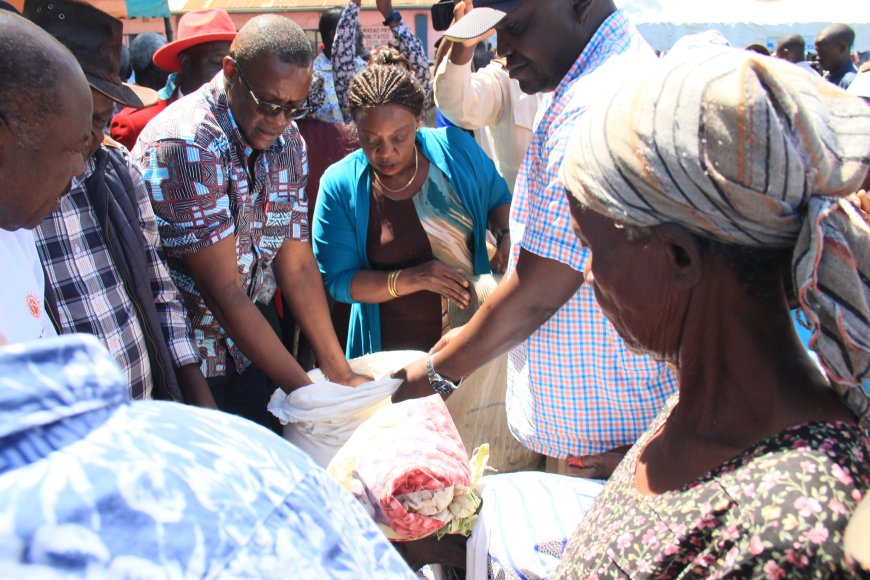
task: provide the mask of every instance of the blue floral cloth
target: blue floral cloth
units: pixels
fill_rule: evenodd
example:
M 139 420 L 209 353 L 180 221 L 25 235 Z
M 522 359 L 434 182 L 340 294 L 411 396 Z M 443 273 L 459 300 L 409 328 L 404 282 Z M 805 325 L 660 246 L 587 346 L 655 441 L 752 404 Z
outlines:
M 260 426 L 227 414 L 165 402 L 131 402 L 119 368 L 95 337 L 74 335 L 33 343 L 0 348 L 0 577 L 63 575 L 109 578 L 414 578 L 411 571 L 374 525 L 361 506 L 296 448 Z

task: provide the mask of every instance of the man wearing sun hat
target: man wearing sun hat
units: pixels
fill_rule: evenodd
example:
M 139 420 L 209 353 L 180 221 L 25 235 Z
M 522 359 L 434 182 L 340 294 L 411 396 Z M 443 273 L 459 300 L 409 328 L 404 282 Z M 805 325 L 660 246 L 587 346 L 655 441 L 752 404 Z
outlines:
M 402 371 L 406 380 L 393 399 L 428 395 L 439 378 L 458 380 L 510 348 L 506 402 L 509 429 L 528 448 L 553 458 L 571 458 L 572 474 L 596 478 L 606 478 L 626 446 L 633 443 L 675 389 L 675 378 L 664 364 L 631 352 L 606 320 L 582 274 L 589 255 L 570 229 L 570 214 L 558 172 L 573 127 L 593 103 L 655 61 L 654 52 L 611 0 L 475 0 L 473 9 L 444 33 L 449 40 L 469 40 L 496 29 L 499 56 L 506 59 L 505 69 L 525 93 L 553 92 L 539 107 L 537 126 L 517 177 L 510 217 L 512 249 L 506 276 L 486 304 L 455 336 L 442 338 L 442 350 Z
M 52 289 L 57 302 L 55 323 L 60 333 L 93 333 L 108 349 L 126 374 L 126 382 L 134 399 L 159 398 L 215 406 L 199 367 L 200 359 L 177 289 L 165 268 L 154 214 L 140 173 L 130 164 L 128 151 L 103 134 L 116 103 L 141 108 L 157 101 L 156 91 L 121 83 L 119 68 L 122 22 L 84 2 L 76 0 L 26 0 L 23 15 L 55 37 L 75 55 L 91 88 L 93 107 L 91 135 L 84 151 L 85 169 L 74 181 L 59 205 L 35 231 L 39 253 L 45 269 L 47 286 Z
M 110 131 L 113 138 L 131 150 L 146 124 L 170 104 L 185 95 L 190 94 L 209 81 L 220 71 L 223 58 L 228 54 L 231 42 L 236 37 L 236 29 L 228 13 L 221 9 L 195 11 L 184 14 L 178 22 L 178 39 L 163 46 L 153 54 L 153 64 L 171 73 L 166 85 L 159 93 L 160 100 L 153 106 L 142 108 L 128 107 L 119 112 L 112 120 Z

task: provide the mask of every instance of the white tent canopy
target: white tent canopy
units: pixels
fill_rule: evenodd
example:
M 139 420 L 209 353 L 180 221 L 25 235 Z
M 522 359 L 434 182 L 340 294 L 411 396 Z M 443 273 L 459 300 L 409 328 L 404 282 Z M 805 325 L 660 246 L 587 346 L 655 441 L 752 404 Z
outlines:
M 870 0 L 615 0 L 655 49 L 664 51 L 670 48 L 680 37 L 713 29 L 720 31 L 733 46 L 742 47 L 756 43 L 766 45 L 772 49 L 777 38 L 787 33 L 799 33 L 805 38 L 809 51 L 816 34 L 829 24 L 837 22 L 849 24 L 856 32 L 855 51 L 870 51 Z

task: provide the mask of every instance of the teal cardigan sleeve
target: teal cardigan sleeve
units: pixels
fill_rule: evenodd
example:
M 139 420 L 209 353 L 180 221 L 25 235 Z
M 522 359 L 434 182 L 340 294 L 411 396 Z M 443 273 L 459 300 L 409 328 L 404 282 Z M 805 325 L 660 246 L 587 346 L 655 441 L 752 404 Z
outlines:
M 313 250 L 328 291 L 333 298 L 342 302 L 353 303 L 350 293 L 351 280 L 357 271 L 370 268 L 364 249 L 359 247 L 359 225 L 365 229 L 368 223 L 358 225 L 356 217 L 357 160 L 354 154 L 328 168 L 322 176 L 313 218 L 312 231 Z

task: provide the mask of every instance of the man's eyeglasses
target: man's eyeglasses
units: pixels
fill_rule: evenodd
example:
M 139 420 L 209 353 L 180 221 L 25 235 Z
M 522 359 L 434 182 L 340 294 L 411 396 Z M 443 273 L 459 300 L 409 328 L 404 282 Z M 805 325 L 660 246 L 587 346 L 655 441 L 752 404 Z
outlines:
M 281 105 L 266 101 L 258 97 L 254 92 L 243 71 L 236 61 L 232 60 L 245 86 L 256 105 L 256 112 L 265 116 L 275 116 L 282 113 L 290 120 L 298 120 L 303 118 L 309 114 L 312 109 L 306 106 L 297 107 Z

